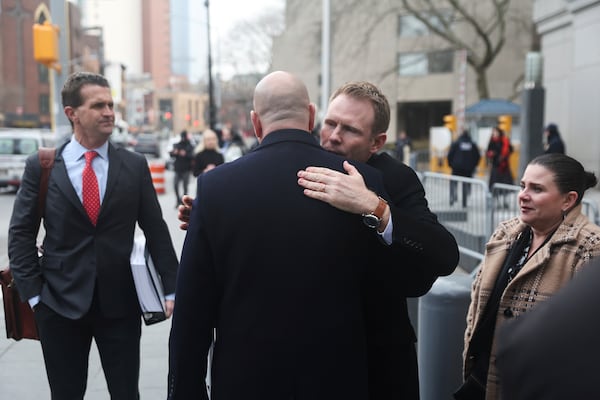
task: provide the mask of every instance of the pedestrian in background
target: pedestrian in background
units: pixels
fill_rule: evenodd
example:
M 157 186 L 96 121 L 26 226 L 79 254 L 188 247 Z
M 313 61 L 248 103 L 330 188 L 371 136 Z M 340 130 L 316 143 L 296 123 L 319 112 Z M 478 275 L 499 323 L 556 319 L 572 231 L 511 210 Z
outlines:
M 203 149 L 194 156 L 193 171 L 194 178 L 202 173 L 212 169 L 224 163 L 224 157 L 218 150 L 218 138 L 215 132 L 207 128 L 203 133 L 202 137 Z
M 543 138 L 545 154 L 554 153 L 565 154 L 565 146 L 560 134 L 558 127 L 556 124 L 551 123 L 545 128 Z
M 395 150 L 397 159 L 407 165 L 409 165 L 410 159 L 410 154 L 412 150 L 412 141 L 403 129 L 400 133 L 398 138 L 396 142 Z
M 181 198 L 179 190 L 180 186 L 182 186 L 183 191 L 182 195 L 188 193 L 188 188 L 190 177 L 192 170 L 192 164 L 194 157 L 194 149 L 189 139 L 187 130 L 183 130 L 180 134 L 180 141 L 174 145 L 170 153 L 171 156 L 174 157 L 174 170 L 175 174 L 174 179 L 174 188 L 176 199 L 176 209 L 180 204 L 180 200 Z
M 464 365 L 464 384 L 455 394 L 455 399 L 478 399 L 495 400 L 501 398 L 502 386 L 496 367 L 496 349 L 497 333 L 505 322 L 518 317 L 545 301 L 574 277 L 589 260 L 600 256 L 600 227 L 589 221 L 582 211 L 581 203 L 585 190 L 596 185 L 597 180 L 594 174 L 586 171 L 578 161 L 562 154 L 549 154 L 537 157 L 528 164 L 521 180 L 521 190 L 518 195 L 520 215 L 499 225 L 486 246 L 485 255 L 473 284 L 465 334 Z
M 495 183 L 513 184 L 513 177 L 510 169 L 509 158 L 513 151 L 513 148 L 508 137 L 505 134 L 503 130 L 496 126 L 492 128 L 492 134 L 487 149 L 486 156 L 491 166 L 489 182 L 490 191 Z
M 171 315 L 178 263 L 167 226 L 164 222 L 146 159 L 137 153 L 113 146 L 108 141 L 113 129 L 115 113 L 108 80 L 99 75 L 79 71 L 69 76 L 62 90 L 62 104 L 73 129 L 72 138 L 58 149 L 49 179 L 44 211 L 43 257 L 39 261 L 36 241 L 40 221 L 38 203 L 41 169 L 37 153 L 32 154 L 27 160 L 22 182 L 15 199 L 9 230 L 8 248 L 11 270 L 22 300 L 27 301 L 33 309 L 41 343 L 52 399 L 84 399 L 87 382 L 89 353 L 92 340 L 96 343 L 111 399 L 139 400 L 138 386 L 140 363 L 141 312 L 133 281 L 130 260 L 136 224 L 144 231 L 149 251 L 159 272 L 164 289 L 170 299 L 165 303 L 167 317 Z
M 256 85 L 251 118 L 260 145 L 253 151 L 235 162 L 224 164 L 197 177 L 198 196 L 194 203 L 183 250 L 176 291 L 177 298 L 169 343 L 169 399 L 208 399 L 204 381 L 208 351 L 216 329 L 211 372 L 211 399 L 260 399 L 363 400 L 368 398 L 367 345 L 364 311 L 364 275 L 373 263 L 384 263 L 377 251 L 380 245 L 376 235 L 355 216 L 304 196 L 295 179 L 297 171 L 310 164 L 326 166 L 342 172 L 344 159 L 319 147 L 310 133 L 314 123 L 314 106 L 310 103 L 307 89 L 299 79 L 289 73 L 278 71 L 268 75 Z M 383 195 L 383 185 L 379 173 L 372 167 L 357 164 L 369 186 Z
M 230 123 L 226 123 L 223 127 L 221 131 L 222 144 L 221 149 L 225 162 L 230 162 L 235 160 L 241 157 L 246 153 L 247 149 L 244 143 L 242 138 L 238 132 L 234 131 Z
M 512 185 L 513 183 L 513 176 L 510 167 L 509 160 L 513 150 L 510 140 L 505 134 L 503 130 L 497 126 L 492 129 L 492 134 L 487 148 L 486 155 L 488 161 L 488 165 L 491 165 L 489 180 L 489 190 L 492 191 L 494 184 L 498 183 Z M 501 207 L 508 209 L 510 205 L 505 191 L 500 190 L 494 193 L 494 203 L 496 207 Z
M 478 146 L 472 140 L 468 131 L 464 130 L 457 140 L 452 143 L 449 151 L 447 157 L 449 165 L 452 169 L 452 175 L 472 178 L 481 156 Z M 470 192 L 470 183 L 462 182 L 462 205 L 464 209 L 467 205 L 467 199 Z M 450 205 L 453 205 L 457 198 L 457 181 L 450 180 Z

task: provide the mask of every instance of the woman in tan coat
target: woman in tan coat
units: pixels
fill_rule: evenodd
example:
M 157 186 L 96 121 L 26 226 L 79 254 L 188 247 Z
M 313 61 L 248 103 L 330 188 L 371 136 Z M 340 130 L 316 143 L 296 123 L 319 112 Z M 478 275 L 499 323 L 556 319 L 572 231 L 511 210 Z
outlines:
M 597 180 L 594 174 L 585 171 L 580 163 L 572 158 L 561 154 L 546 154 L 531 161 L 524 172 L 518 197 L 520 216 L 500 224 L 487 244 L 485 256 L 473 285 L 465 335 L 464 366 L 465 383 L 454 395 L 456 399 L 500 399 L 501 383 L 498 379 L 495 363 L 495 333 L 504 321 L 517 317 L 533 308 L 538 303 L 546 300 L 571 279 L 588 260 L 600 256 L 600 227 L 590 222 L 581 212 L 581 201 L 585 190 L 596 185 Z

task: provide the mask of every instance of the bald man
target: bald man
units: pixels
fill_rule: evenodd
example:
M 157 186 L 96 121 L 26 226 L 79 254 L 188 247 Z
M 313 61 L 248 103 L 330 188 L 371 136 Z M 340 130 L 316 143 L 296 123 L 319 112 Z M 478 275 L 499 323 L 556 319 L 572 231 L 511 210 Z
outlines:
M 256 85 L 251 118 L 259 146 L 246 156 L 200 175 L 198 182 L 198 196 L 195 200 L 181 258 L 170 342 L 169 399 L 208 399 L 204 382 L 207 355 L 215 330 L 216 334 L 211 372 L 211 400 L 248 399 L 272 400 L 291 399 L 368 399 L 366 337 L 364 315 L 364 278 L 368 265 L 378 265 L 379 243 L 372 230 L 363 223 L 361 216 L 339 210 L 325 203 L 305 196 L 296 182 L 296 172 L 310 165 L 318 165 L 342 172 L 344 158 L 321 149 L 310 134 L 314 121 L 314 108 L 303 83 L 291 74 L 279 71 L 268 75 Z M 379 172 L 367 165 L 356 163 L 368 187 L 383 194 L 383 186 Z

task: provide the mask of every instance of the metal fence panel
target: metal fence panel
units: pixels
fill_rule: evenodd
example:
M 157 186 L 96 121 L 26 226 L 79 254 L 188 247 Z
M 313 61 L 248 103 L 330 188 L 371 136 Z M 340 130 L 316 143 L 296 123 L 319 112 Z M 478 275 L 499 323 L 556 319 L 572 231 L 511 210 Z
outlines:
M 482 258 L 492 228 L 491 215 L 488 211 L 490 207 L 491 199 L 487 183 L 479 179 L 462 177 L 431 172 L 424 172 L 422 179 L 430 209 L 436 214 L 439 220 L 454 236 L 459 246 L 461 254 L 460 266 L 468 272 L 472 271 Z
M 490 192 L 487 182 L 476 178 L 468 178 L 432 172 L 417 173 L 423 184 L 430 209 L 436 214 L 439 220 L 454 236 L 458 244 L 461 255 L 460 266 L 468 272 L 472 272 L 482 259 L 485 251 L 485 245 L 500 222 L 519 216 L 518 194 L 521 190 L 520 186 L 495 183 Z M 583 198 L 582 203 L 582 212 L 593 222 L 600 225 L 600 212 L 597 203 L 592 199 Z

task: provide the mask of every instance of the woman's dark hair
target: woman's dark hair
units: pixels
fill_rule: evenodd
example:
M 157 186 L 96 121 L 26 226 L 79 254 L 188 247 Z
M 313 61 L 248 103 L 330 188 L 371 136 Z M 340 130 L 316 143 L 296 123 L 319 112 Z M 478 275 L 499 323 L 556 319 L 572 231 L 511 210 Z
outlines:
M 551 154 L 546 154 L 536 157 L 528 165 L 539 165 L 551 171 L 554 175 L 554 180 L 560 192 L 565 194 L 571 191 L 577 192 L 578 196 L 575 206 L 581 202 L 584 193 L 587 189 L 596 185 L 598 181 L 594 173 L 586 171 L 580 162 L 564 154 L 553 153 Z

